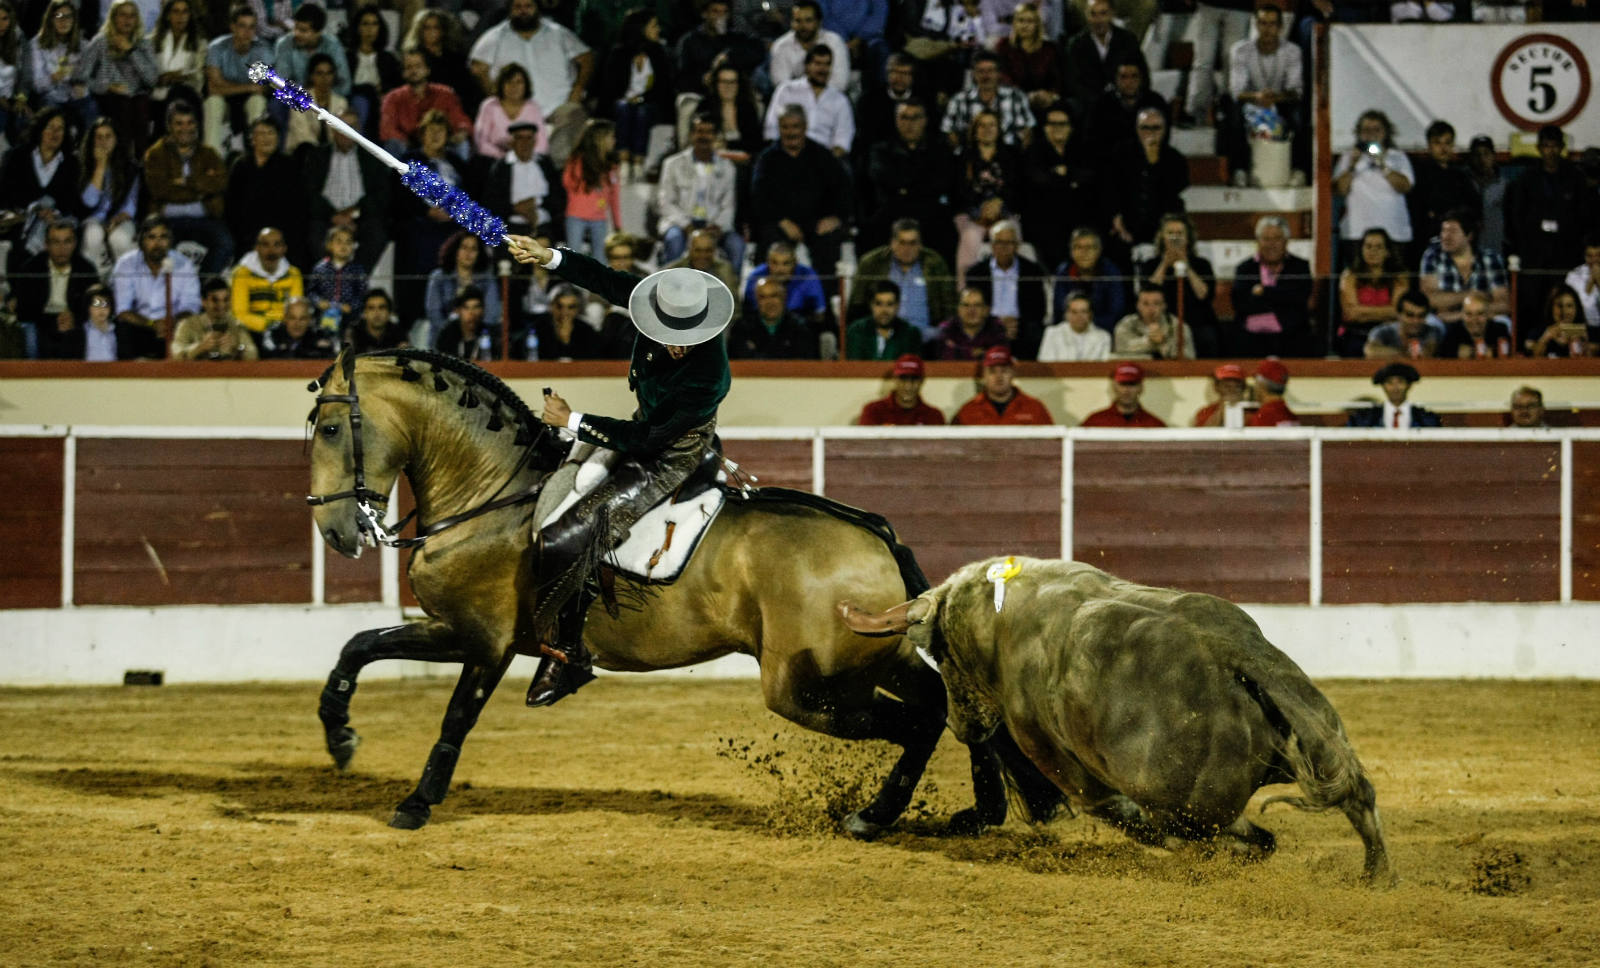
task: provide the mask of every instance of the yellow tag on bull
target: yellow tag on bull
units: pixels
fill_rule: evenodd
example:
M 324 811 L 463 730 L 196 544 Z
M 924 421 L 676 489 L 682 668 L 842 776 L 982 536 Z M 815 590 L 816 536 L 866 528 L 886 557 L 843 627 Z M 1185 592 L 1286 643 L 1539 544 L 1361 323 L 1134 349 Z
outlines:
M 1002 562 L 997 562 L 989 567 L 985 576 L 987 580 L 994 584 L 994 605 L 996 613 L 1000 611 L 1004 602 L 1006 583 L 1012 578 L 1019 574 L 1022 569 L 1013 556 L 1009 556 Z

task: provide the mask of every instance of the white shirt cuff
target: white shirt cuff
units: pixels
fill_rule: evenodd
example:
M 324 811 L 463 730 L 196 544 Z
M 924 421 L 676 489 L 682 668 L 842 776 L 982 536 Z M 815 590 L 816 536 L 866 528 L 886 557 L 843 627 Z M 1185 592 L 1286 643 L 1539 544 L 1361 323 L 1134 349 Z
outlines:
M 577 435 L 584 414 L 577 412 L 571 412 L 566 426 L 568 430 Z
M 552 255 L 550 260 L 544 267 L 551 270 L 558 268 L 562 261 L 563 256 L 562 251 L 558 248 L 551 248 Z

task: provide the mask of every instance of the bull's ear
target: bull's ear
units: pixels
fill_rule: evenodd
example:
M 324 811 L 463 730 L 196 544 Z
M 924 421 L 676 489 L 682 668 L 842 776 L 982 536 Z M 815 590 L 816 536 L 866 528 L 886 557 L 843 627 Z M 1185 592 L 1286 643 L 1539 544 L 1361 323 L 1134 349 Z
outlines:
M 933 595 L 925 594 L 910 602 L 906 614 L 906 619 L 910 625 L 929 624 L 933 623 L 938 617 L 939 602 Z

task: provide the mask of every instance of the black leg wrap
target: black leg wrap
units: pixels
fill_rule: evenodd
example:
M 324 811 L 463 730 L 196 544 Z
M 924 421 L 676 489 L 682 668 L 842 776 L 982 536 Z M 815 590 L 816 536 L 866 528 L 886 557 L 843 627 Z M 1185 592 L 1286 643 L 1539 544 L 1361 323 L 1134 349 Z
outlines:
M 442 802 L 446 795 L 460 754 L 460 748 L 440 741 L 433 748 L 422 775 L 417 791 L 427 804 L 436 804 Z
M 872 803 L 859 812 L 862 819 L 874 824 L 886 826 L 898 819 L 910 802 L 920 777 L 921 769 L 914 774 L 905 771 L 897 763 Z
M 319 718 L 327 730 L 331 731 L 349 724 L 349 705 L 357 685 L 354 675 L 345 675 L 336 669 L 330 674 L 320 697 L 319 708 Z

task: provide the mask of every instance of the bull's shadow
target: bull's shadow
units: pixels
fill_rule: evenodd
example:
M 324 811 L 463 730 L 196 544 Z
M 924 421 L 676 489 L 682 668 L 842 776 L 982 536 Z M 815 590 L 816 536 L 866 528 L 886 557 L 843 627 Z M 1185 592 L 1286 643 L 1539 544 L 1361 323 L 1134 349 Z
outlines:
M 386 822 L 397 797 L 409 791 L 411 784 L 404 780 L 352 773 L 338 774 L 321 765 L 292 766 L 264 761 L 240 765 L 230 775 L 151 769 L 70 768 L 18 772 L 23 778 L 80 794 L 135 799 L 155 799 L 180 794 L 215 796 L 218 811 L 229 818 L 263 822 L 284 822 L 283 814 L 366 815 L 381 823 Z M 765 826 L 766 813 L 758 806 L 715 795 L 700 794 L 684 795 L 661 790 L 585 789 L 495 786 L 465 782 L 456 788 L 438 822 L 450 822 L 481 814 L 544 816 L 594 811 L 685 820 L 712 828 L 760 830 Z

